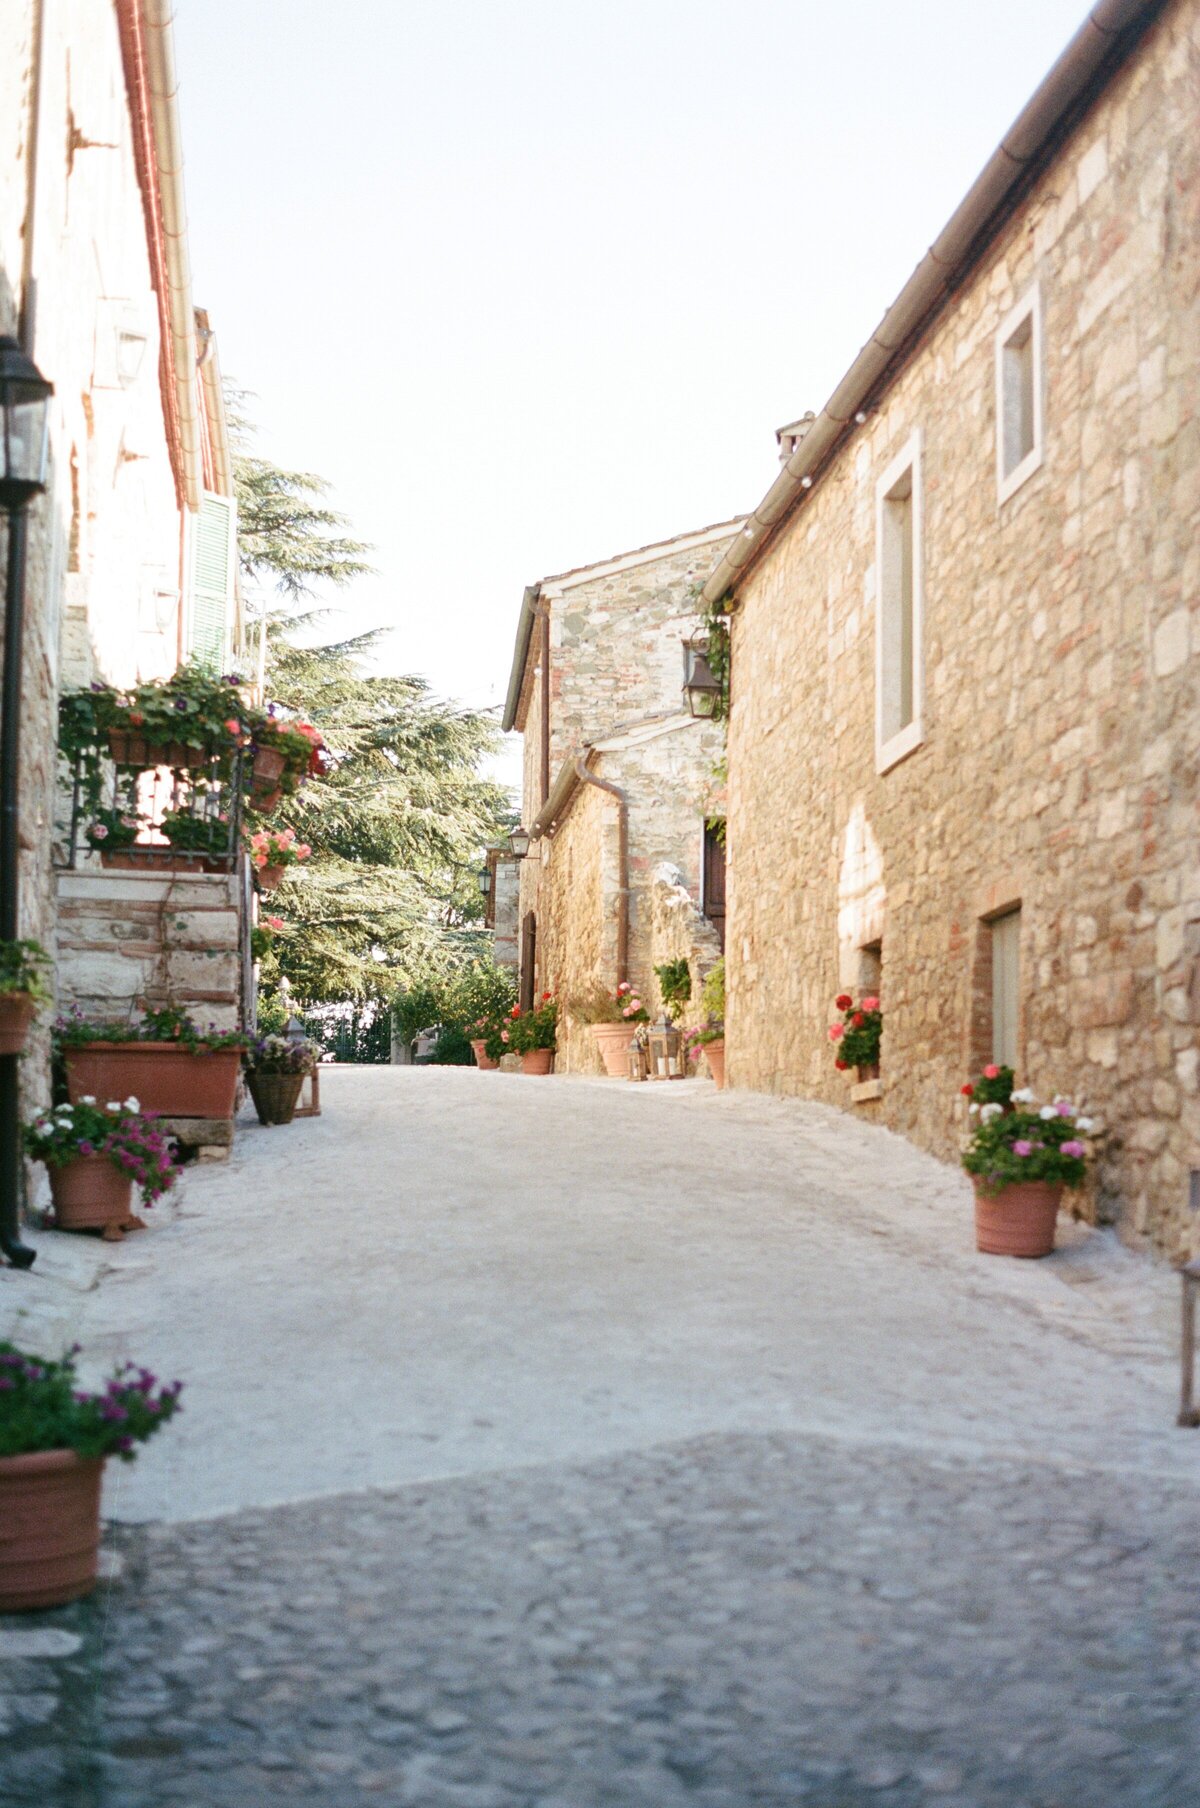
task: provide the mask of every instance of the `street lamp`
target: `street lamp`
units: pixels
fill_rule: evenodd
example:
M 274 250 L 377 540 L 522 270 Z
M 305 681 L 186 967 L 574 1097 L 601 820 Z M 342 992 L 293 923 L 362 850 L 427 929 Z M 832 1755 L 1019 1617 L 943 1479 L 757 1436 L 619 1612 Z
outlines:
M 20 721 L 27 529 L 26 508 L 31 498 L 44 490 L 47 464 L 49 404 L 53 389 L 13 337 L 0 334 L 0 507 L 8 513 L 3 682 L 0 691 L 0 942 L 19 939 L 19 783 Z M 17 1055 L 0 1056 L 0 1248 L 15 1267 L 28 1268 L 36 1253 L 20 1241 L 19 1211 L 21 1150 Z
M 517 859 L 524 859 L 528 854 L 531 843 L 531 836 L 522 825 L 510 831 L 509 842 L 510 850 Z
M 708 644 L 706 640 L 684 641 L 685 675 L 683 689 L 691 716 L 705 720 L 714 716 L 721 693 L 721 686 L 712 671 L 708 657 Z
M 477 877 L 480 892 L 485 899 L 489 897 L 492 889 L 492 872 L 490 864 L 486 864 L 478 870 Z

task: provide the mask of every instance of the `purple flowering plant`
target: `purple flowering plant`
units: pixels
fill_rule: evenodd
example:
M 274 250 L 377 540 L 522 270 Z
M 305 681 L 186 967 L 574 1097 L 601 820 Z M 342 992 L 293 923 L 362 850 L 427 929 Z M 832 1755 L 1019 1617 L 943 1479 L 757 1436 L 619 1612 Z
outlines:
M 972 1122 L 971 1135 L 962 1155 L 962 1167 L 991 1192 L 1026 1181 L 1043 1181 L 1075 1188 L 1084 1182 L 1091 1153 L 1089 1139 L 1097 1130 L 1097 1123 L 1062 1094 L 1046 1104 L 1039 1104 L 1030 1088 L 1013 1089 L 1011 1069 L 994 1067 L 961 1091 L 970 1099 L 968 1110 Z M 1003 1089 L 998 1097 L 995 1083 L 999 1078 Z
M 100 1104 L 89 1095 L 74 1105 L 65 1103 L 38 1114 L 23 1130 L 26 1153 L 50 1167 L 59 1167 L 84 1156 L 106 1156 L 120 1172 L 136 1184 L 143 1204 L 149 1207 L 175 1184 L 177 1173 L 168 1139 L 157 1130 L 154 1115 L 141 1113 L 136 1098 Z
M 66 1048 L 97 1042 L 175 1041 L 192 1053 L 245 1047 L 249 1039 L 241 1030 L 223 1030 L 213 1023 L 201 1025 L 184 1012 L 172 1006 L 145 1012 L 139 1021 L 88 1019 L 78 1006 L 73 1006 L 56 1020 L 53 1035 L 55 1054 Z
M 24 1352 L 8 1341 L 0 1341 L 0 1458 L 67 1449 L 86 1459 L 113 1456 L 125 1461 L 134 1461 L 137 1445 L 150 1437 L 178 1411 L 182 1382 L 160 1383 L 150 1371 L 129 1361 L 117 1368 L 100 1391 L 80 1389 L 75 1368 L 80 1346 L 73 1346 L 58 1361 Z

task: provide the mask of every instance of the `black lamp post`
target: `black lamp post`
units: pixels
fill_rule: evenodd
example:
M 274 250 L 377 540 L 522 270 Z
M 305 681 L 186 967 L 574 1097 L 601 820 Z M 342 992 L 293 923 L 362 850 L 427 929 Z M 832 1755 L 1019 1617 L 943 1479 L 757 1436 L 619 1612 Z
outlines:
M 48 439 L 49 399 L 54 391 L 13 337 L 0 335 L 0 505 L 7 513 L 7 551 L 3 679 L 0 694 L 0 940 L 15 941 L 19 934 L 19 758 L 28 502 L 45 488 Z M 0 1056 L 0 1248 L 15 1267 L 29 1268 L 36 1252 L 20 1242 L 19 1214 L 21 1153 L 17 1055 Z
M 683 689 L 691 716 L 704 719 L 712 718 L 716 709 L 721 687 L 709 664 L 706 640 L 684 642 L 685 674 Z

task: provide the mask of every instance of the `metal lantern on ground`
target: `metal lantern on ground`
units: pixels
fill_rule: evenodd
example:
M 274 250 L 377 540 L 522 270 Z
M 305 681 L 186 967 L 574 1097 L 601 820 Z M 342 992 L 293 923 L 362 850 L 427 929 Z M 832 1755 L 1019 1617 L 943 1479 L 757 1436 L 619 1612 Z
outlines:
M 685 664 L 685 677 L 683 689 L 691 716 L 702 719 L 711 718 L 716 710 L 721 688 L 712 671 L 708 656 L 708 643 L 704 639 L 684 642 Z
M 645 1082 L 648 1078 L 648 1062 L 646 1045 L 636 1036 L 630 1045 L 628 1053 L 629 1079 L 638 1082 Z
M 524 859 L 528 854 L 531 842 L 530 833 L 520 826 L 510 832 L 509 841 L 510 850 L 516 859 Z
M 306 1075 L 299 1100 L 293 1113 L 294 1118 L 321 1116 L 319 1066 L 314 1066 L 311 1072 Z M 289 1018 L 284 1031 L 285 1039 L 294 1046 L 309 1040 L 303 1022 L 293 1013 Z
M 652 1080 L 681 1079 L 685 1077 L 682 1038 L 681 1034 L 668 1017 L 664 1017 L 650 1027 L 648 1035 L 648 1054 L 649 1076 Z
M 0 336 L 0 506 L 10 511 L 24 507 L 32 496 L 44 490 L 47 464 L 49 401 L 54 389 L 11 336 Z

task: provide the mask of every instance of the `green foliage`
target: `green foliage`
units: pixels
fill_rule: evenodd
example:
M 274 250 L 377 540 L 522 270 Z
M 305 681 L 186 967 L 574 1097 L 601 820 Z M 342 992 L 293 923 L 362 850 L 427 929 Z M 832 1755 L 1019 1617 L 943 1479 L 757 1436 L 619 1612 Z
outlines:
M 393 1031 L 404 1042 L 410 1044 L 420 1032 L 438 1023 L 441 1016 L 441 993 L 428 984 L 418 984 L 406 990 L 399 991 L 392 997 L 390 1010 Z
M 711 719 L 720 722 L 727 720 L 730 694 L 731 646 L 729 622 L 729 595 L 712 604 L 703 602 L 703 583 L 696 583 L 690 589 L 700 611 L 700 633 L 704 640 L 708 665 L 720 688 L 715 700 Z
M 360 1005 L 343 1004 L 319 1007 L 302 1018 L 307 1033 L 320 1047 L 324 1055 L 339 1063 L 387 1065 L 391 1058 L 391 1024 L 387 1008 L 369 1001 Z
M 1081 1185 L 1086 1175 L 1089 1150 L 1084 1138 L 1095 1128 L 1091 1120 L 1081 1114 L 1070 1101 L 1060 1097 L 1040 1107 L 1030 1090 L 1012 1091 L 1011 1070 L 1003 1068 L 975 1082 L 970 1111 L 975 1120 L 971 1136 L 962 1156 L 962 1166 L 991 1194 L 1005 1186 L 1030 1181 L 1044 1181 L 1072 1187 Z M 980 1100 L 991 1080 L 993 1096 Z
M 551 998 L 545 997 L 541 1002 L 514 1018 L 510 1018 L 508 1052 L 523 1054 L 542 1049 L 553 1049 L 556 1043 L 557 1003 Z
M 725 1012 L 725 962 L 722 956 L 714 964 L 705 977 L 701 987 L 701 1004 L 711 1023 L 723 1024 Z
M 0 994 L 24 993 L 39 1003 L 45 1003 L 51 995 L 44 975 L 51 964 L 51 957 L 38 941 L 30 939 L 15 940 L 0 940 Z
M 713 816 L 706 818 L 705 827 L 720 847 L 724 849 L 727 843 L 727 818 L 723 816 Z M 721 782 L 725 782 L 727 773 L 721 775 Z
M 257 1026 L 260 1036 L 282 1035 L 286 1029 L 291 1014 L 285 1001 L 278 993 L 262 994 L 258 997 L 256 1010 Z
M 69 1450 L 90 1459 L 114 1455 L 126 1461 L 135 1458 L 137 1444 L 149 1438 L 179 1410 L 180 1381 L 162 1387 L 149 1371 L 127 1362 L 116 1369 L 102 1392 L 81 1391 L 76 1374 L 77 1346 L 57 1361 L 23 1352 L 10 1342 L 0 1340 L 0 1458 L 56 1450 Z
M 657 977 L 664 1006 L 669 1010 L 675 1008 L 681 1009 L 690 1001 L 692 988 L 689 960 L 685 957 L 681 957 L 673 961 L 655 966 L 654 971 Z
M 240 1030 L 224 1031 L 211 1024 L 202 1027 L 186 1013 L 173 1006 L 147 1012 L 135 1023 L 128 1020 L 95 1021 L 86 1019 L 78 1006 L 73 1006 L 55 1021 L 53 1040 L 56 1055 L 61 1049 L 102 1041 L 122 1042 L 139 1041 L 174 1041 L 193 1053 L 245 1047 L 248 1039 Z
M 430 1059 L 432 1065 L 454 1065 L 471 1066 L 474 1061 L 471 1040 L 462 1025 L 454 1024 L 443 1028 L 433 1049 Z
M 835 1065 L 845 1069 L 879 1064 L 882 1029 L 882 1015 L 877 998 L 870 994 L 857 1002 L 848 994 L 840 994 L 835 1002 L 842 1013 L 842 1022 L 831 1027 L 829 1035 L 835 1046 Z
M 512 969 L 499 966 L 489 956 L 468 961 L 451 974 L 441 991 L 440 1020 L 443 1027 L 456 1026 L 476 1036 L 507 1016 L 517 998 L 516 976 Z
M 231 852 L 230 825 L 227 816 L 208 814 L 186 809 L 168 812 L 163 818 L 161 828 L 172 846 L 182 851 L 203 852 L 223 856 Z

